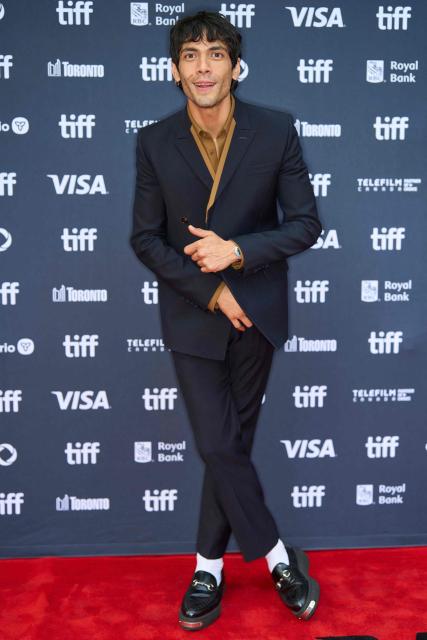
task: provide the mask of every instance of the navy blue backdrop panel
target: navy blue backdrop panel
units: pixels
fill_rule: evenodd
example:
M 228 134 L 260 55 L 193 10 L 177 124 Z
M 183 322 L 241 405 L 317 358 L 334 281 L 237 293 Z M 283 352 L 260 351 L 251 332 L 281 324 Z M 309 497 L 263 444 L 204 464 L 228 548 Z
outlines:
M 31 2 L 0 2 L 0 316 L 0 556 L 7 557 L 194 552 L 202 472 L 170 354 L 161 338 L 156 277 L 136 259 L 129 244 L 135 171 L 136 131 L 184 107 L 185 98 L 172 81 L 168 48 L 169 27 L 181 16 L 204 8 L 222 12 L 243 34 L 242 71 L 236 95 L 245 101 L 290 112 L 299 134 L 324 230 L 315 246 L 289 260 L 290 336 L 284 347 L 276 351 L 257 430 L 254 457 L 268 504 L 277 520 L 283 539 L 310 549 L 427 544 L 426 470 L 426 231 L 426 2 L 417 0 L 406 6 L 373 2 L 308 3 L 267 0 L 257 3 L 186 2 L 178 4 L 113 0 Z M 228 550 L 239 550 L 233 537 Z

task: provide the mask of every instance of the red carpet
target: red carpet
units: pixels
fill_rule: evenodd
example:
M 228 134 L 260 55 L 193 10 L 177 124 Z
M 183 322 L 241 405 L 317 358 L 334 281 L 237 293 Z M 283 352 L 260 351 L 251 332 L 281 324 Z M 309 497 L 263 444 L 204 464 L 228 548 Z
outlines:
M 177 611 L 195 566 L 193 556 L 150 556 L 15 559 L 1 561 L 0 592 L 0 640 L 137 640 L 199 638 L 210 640 L 314 640 L 321 638 L 372 640 L 427 640 L 427 547 L 396 549 L 320 551 L 309 552 L 311 564 L 310 572 L 321 584 L 321 597 L 319 607 L 311 620 L 305 622 L 295 619 L 284 606 L 274 589 L 264 558 L 246 564 L 239 554 L 227 554 L 225 560 L 227 586 L 220 618 L 206 630 L 191 632 L 180 629 L 177 622 Z M 246 585 L 238 583 L 243 577 Z

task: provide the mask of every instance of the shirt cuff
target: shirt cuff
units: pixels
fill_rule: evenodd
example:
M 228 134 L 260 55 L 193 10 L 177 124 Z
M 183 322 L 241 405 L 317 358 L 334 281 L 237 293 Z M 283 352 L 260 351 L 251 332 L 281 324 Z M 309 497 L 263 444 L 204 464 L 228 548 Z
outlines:
M 215 309 L 219 307 L 216 304 L 219 296 L 226 283 L 223 280 L 218 286 L 210 300 L 208 306 L 208 308 L 211 312 L 215 313 Z

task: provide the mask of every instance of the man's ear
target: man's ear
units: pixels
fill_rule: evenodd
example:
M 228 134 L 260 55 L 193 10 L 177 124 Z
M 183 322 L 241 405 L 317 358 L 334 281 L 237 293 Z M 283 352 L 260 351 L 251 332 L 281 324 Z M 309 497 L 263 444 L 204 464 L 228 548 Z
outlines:
M 238 58 L 235 65 L 232 70 L 232 77 L 234 80 L 238 80 L 241 71 L 240 66 L 240 58 Z
M 179 82 L 180 80 L 180 75 L 177 67 L 175 63 L 173 62 L 172 61 L 171 66 L 172 74 L 175 81 L 175 82 Z

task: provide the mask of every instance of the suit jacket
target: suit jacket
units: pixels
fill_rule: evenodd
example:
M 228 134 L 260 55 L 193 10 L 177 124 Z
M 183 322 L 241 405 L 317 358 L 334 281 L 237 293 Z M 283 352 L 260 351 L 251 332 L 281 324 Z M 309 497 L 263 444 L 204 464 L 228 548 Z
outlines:
M 222 360 L 225 355 L 232 323 L 222 312 L 212 313 L 207 307 L 222 278 L 242 308 L 254 324 L 275 348 L 280 348 L 288 337 L 287 258 L 308 248 L 315 243 L 322 230 L 313 190 L 302 155 L 298 136 L 289 113 L 248 104 L 235 97 L 235 128 L 214 203 L 210 209 L 207 226 L 205 222 L 205 211 L 212 184 L 212 179 L 190 131 L 191 123 L 185 108 L 160 121 L 139 130 L 136 149 L 136 179 L 133 212 L 133 225 L 130 241 L 136 256 L 157 276 L 161 326 L 165 345 L 173 350 L 198 356 Z M 181 220 L 184 215 L 194 226 L 211 229 L 224 239 L 234 239 L 244 252 L 244 268 L 237 270 L 230 266 L 223 271 L 206 273 L 183 251 L 184 246 L 198 239 Z M 278 221 L 277 200 L 283 212 L 283 222 Z

